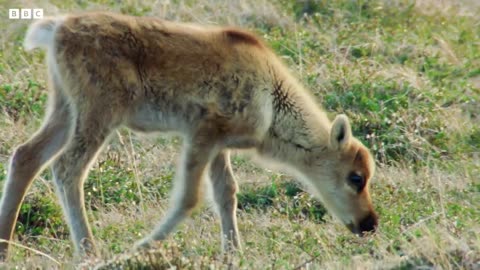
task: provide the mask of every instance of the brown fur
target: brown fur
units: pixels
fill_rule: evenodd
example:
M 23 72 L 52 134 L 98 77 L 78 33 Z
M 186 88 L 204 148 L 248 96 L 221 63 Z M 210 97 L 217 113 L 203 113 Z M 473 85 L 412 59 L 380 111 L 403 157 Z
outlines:
M 353 231 L 360 234 L 376 229 L 377 222 L 368 191 L 368 181 L 373 176 L 374 162 L 368 150 L 352 136 L 348 118 L 339 115 L 332 124 L 309 93 L 290 74 L 273 52 L 251 33 L 232 28 L 208 27 L 176 23 L 149 18 L 132 17 L 107 13 L 86 13 L 67 17 L 45 19 L 32 25 L 27 34 L 25 44 L 27 49 L 42 47 L 47 50 L 47 61 L 51 85 L 48 113 L 43 126 L 31 139 L 17 149 L 12 157 L 0 207 L 0 238 L 8 240 L 12 237 L 14 223 L 24 196 L 35 176 L 50 162 L 58 195 L 71 231 L 76 250 L 88 254 L 95 253 L 92 234 L 87 221 L 83 195 L 83 181 L 102 146 L 112 132 L 122 125 L 141 132 L 174 130 L 183 135 L 185 144 L 177 173 L 171 207 L 163 221 L 150 236 L 139 243 L 138 247 L 148 247 L 152 241 L 164 239 L 200 200 L 199 188 L 206 175 L 210 176 L 215 200 L 221 219 L 224 249 L 240 248 L 235 214 L 237 185 L 232 173 L 228 148 L 252 149 L 264 160 L 279 164 L 299 177 L 325 204 L 327 208 Z M 365 181 L 359 193 L 347 179 L 353 171 L 363 176 Z M 9 244 L 0 244 L 0 253 L 5 255 Z
M 262 42 L 253 35 L 247 32 L 237 29 L 225 29 L 224 32 L 226 36 L 234 45 L 237 44 L 242 44 L 251 45 L 262 48 L 264 46 Z

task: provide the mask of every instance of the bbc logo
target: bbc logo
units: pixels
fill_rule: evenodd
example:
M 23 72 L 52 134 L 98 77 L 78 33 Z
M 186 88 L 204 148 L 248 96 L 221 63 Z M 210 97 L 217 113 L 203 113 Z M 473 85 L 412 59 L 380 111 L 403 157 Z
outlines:
M 43 17 L 43 9 L 9 9 L 9 19 L 42 19 Z

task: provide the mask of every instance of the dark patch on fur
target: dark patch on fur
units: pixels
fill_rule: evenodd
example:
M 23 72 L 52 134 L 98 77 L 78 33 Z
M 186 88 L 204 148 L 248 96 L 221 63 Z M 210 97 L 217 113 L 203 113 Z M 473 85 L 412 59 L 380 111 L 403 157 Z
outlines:
M 309 148 L 295 142 L 291 141 L 291 138 L 286 138 L 284 134 L 279 134 L 275 129 L 276 126 L 282 126 L 281 129 L 295 129 L 294 133 L 297 138 L 305 138 L 307 141 L 310 136 L 305 121 L 302 116 L 301 110 L 295 102 L 294 97 L 291 96 L 291 90 L 285 87 L 284 81 L 278 78 L 273 67 L 270 67 L 270 72 L 273 85 L 272 84 L 271 94 L 273 98 L 273 108 L 276 113 L 274 113 L 273 123 L 270 132 L 271 135 L 284 142 L 294 146 L 298 149 L 301 149 L 305 151 L 311 152 L 313 148 Z M 293 118 L 291 126 L 285 126 L 284 123 L 286 118 Z
M 283 81 L 280 81 L 276 80 L 275 82 L 274 80 L 273 91 L 272 93 L 274 98 L 273 103 L 274 107 L 277 112 L 281 112 L 290 111 L 293 109 L 293 103 L 290 102 L 288 97 L 288 93 L 285 91 L 283 91 Z
M 259 39 L 252 34 L 241 30 L 235 29 L 226 29 L 228 30 L 224 30 L 224 33 L 227 38 L 231 43 L 236 44 L 245 44 L 254 46 L 258 47 L 262 47 L 262 44 Z
M 124 43 L 129 49 L 124 51 L 130 54 L 125 56 L 134 63 L 136 70 L 137 75 L 140 81 L 140 87 L 144 92 L 146 94 L 153 91 L 152 87 L 150 87 L 147 81 L 146 74 L 145 66 L 146 56 L 146 52 L 144 44 L 136 36 L 130 29 L 126 29 L 121 38 Z M 129 95 L 129 99 L 132 100 L 136 98 L 136 94 L 133 90 Z
M 363 158 L 363 155 L 361 151 L 357 151 L 357 153 L 355 159 L 356 162 L 361 162 Z
M 98 82 L 102 79 L 101 78 L 99 75 L 99 73 L 96 66 L 91 62 L 86 62 L 85 68 L 86 68 L 87 73 L 89 76 L 90 83 L 91 83 L 94 85 L 98 86 Z
M 367 150 L 363 148 L 359 148 L 356 153 L 353 161 L 357 170 L 361 171 L 362 175 L 367 182 L 369 178 L 370 179 L 372 173 L 369 168 L 368 165 L 368 158 L 369 154 Z
M 129 28 L 125 23 L 117 21 L 113 21 L 109 23 L 111 24 L 109 25 L 111 25 L 113 29 L 114 28 L 123 32 L 125 32 L 129 30 Z
M 272 93 L 273 97 L 273 105 L 276 112 L 292 115 L 295 119 L 300 119 L 301 115 L 294 103 L 291 99 L 289 95 L 288 90 L 284 88 L 283 81 L 279 80 L 274 77 L 273 80 L 273 89 Z

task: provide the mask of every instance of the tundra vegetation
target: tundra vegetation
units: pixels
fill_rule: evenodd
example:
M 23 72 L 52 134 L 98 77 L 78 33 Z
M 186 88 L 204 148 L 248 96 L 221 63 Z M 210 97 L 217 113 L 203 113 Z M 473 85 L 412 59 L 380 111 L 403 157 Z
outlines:
M 149 233 L 166 210 L 181 141 L 175 136 L 138 136 L 124 129 L 117 132 L 94 165 L 85 186 L 86 204 L 94 235 L 103 259 L 115 259 L 104 267 L 153 265 L 159 268 L 177 266 L 182 268 L 215 267 L 292 269 L 312 266 L 322 269 L 354 268 L 407 269 L 418 267 L 437 267 L 443 269 L 475 269 L 480 267 L 480 79 L 480 5 L 474 0 L 360 1 L 292 1 L 218 1 L 214 0 L 184 1 L 72 1 L 8 1 L 0 4 L 2 10 L 18 7 L 43 8 L 46 14 L 53 15 L 82 10 L 107 10 L 140 16 L 145 15 L 204 24 L 235 25 L 249 29 L 261 37 L 284 61 L 305 86 L 311 90 L 332 118 L 341 112 L 350 117 L 354 135 L 370 148 L 377 162 L 377 168 L 370 191 L 380 222 L 379 232 L 371 236 L 359 239 L 326 213 L 323 207 L 288 175 L 259 168 L 238 152 L 231 159 L 240 186 L 238 220 L 244 253 L 227 257 L 220 253 L 220 225 L 208 202 L 151 253 L 119 255 L 129 251 L 133 243 Z M 4 183 L 9 156 L 17 145 L 27 140 L 43 120 L 47 92 L 45 52 L 25 53 L 22 44 L 30 20 L 13 21 L 2 15 L 0 19 L 0 162 L 0 186 Z M 34 183 L 21 209 L 7 267 L 71 268 L 73 252 L 68 230 L 54 192 L 51 174 L 47 169 Z

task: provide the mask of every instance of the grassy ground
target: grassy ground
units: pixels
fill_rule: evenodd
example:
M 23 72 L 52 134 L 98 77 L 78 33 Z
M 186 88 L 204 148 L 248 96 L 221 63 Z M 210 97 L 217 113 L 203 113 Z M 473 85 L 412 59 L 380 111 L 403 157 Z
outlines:
M 39 1 L 0 1 L 0 113 L 0 185 L 4 182 L 7 161 L 15 146 L 26 140 L 41 122 L 47 93 L 42 51 L 27 55 L 20 46 L 29 21 L 8 21 L 5 9 L 21 7 L 41 7 L 47 16 L 85 9 L 112 10 L 135 15 L 152 15 L 168 19 L 222 25 L 228 24 L 244 26 L 262 36 L 311 90 L 330 114 L 345 113 L 351 117 L 354 131 L 372 150 L 378 162 L 378 169 L 372 187 L 373 201 L 381 217 L 379 233 L 367 238 L 357 238 L 329 216 L 318 202 L 303 191 L 291 177 L 256 167 L 243 156 L 237 155 L 232 159 L 241 188 L 239 196 L 239 226 L 243 239 L 244 253 L 234 257 L 223 257 L 219 251 L 219 222 L 207 205 L 199 210 L 152 254 L 116 259 L 123 266 L 149 263 L 160 267 L 203 268 L 207 267 L 261 269 L 480 269 L 480 16 L 480 5 L 474 0 L 363 1 L 359 0 L 318 1 L 266 0 L 225 1 L 205 0 L 165 1 L 61 0 Z M 115 137 L 94 167 L 86 184 L 88 214 L 104 259 L 110 259 L 129 250 L 133 242 L 149 232 L 166 208 L 176 159 L 181 142 L 175 137 L 146 138 L 121 130 Z M 69 235 L 54 194 L 49 172 L 44 172 L 35 183 L 22 208 L 15 232 L 15 242 L 52 256 L 48 258 L 24 247 L 12 247 L 10 261 L 0 268 L 72 268 L 72 249 Z

